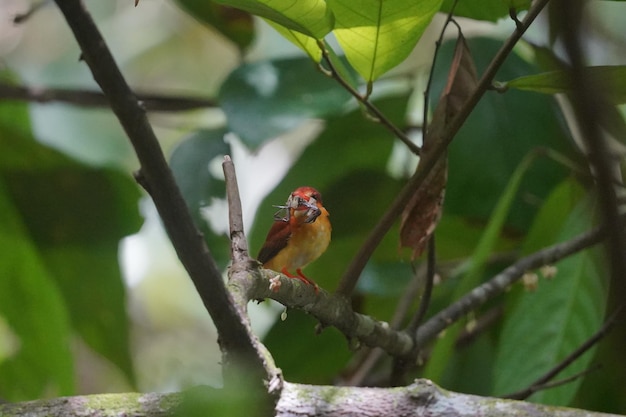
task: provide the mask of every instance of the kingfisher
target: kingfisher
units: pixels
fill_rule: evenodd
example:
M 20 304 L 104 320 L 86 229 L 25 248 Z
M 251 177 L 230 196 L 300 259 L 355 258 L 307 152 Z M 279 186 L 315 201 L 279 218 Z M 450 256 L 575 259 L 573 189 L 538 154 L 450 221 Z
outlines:
M 274 222 L 259 253 L 257 258 L 264 268 L 280 272 L 290 278 L 298 279 L 306 284 L 314 286 L 317 293 L 318 289 L 317 284 L 302 273 L 302 269 L 326 251 L 331 239 L 331 225 L 329 219 L 329 213 L 323 205 L 320 192 L 310 186 L 302 186 L 291 193 L 285 205 L 277 206 L 280 210 L 274 215 Z M 291 273 L 295 270 L 295 275 Z

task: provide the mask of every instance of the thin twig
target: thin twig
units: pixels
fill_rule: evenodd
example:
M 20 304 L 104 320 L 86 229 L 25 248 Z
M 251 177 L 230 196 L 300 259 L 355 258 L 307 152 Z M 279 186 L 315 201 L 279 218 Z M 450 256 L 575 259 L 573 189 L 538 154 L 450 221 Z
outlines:
M 50 0 L 42 0 L 38 3 L 32 4 L 29 9 L 25 12 L 17 15 L 13 18 L 13 24 L 22 24 L 31 17 L 40 9 L 51 2 Z
M 431 298 L 436 270 L 436 261 L 435 238 L 433 233 L 428 242 L 427 269 L 424 281 L 421 300 L 418 309 L 409 324 L 404 330 L 415 338 L 417 329 L 427 311 Z M 414 341 L 414 346 L 410 354 L 405 357 L 395 357 L 392 365 L 392 369 L 390 379 L 392 386 L 400 386 L 406 384 L 406 376 L 410 370 L 414 367 L 421 347 Z
M 559 363 L 524 389 L 504 396 L 501 398 L 516 399 L 522 400 L 527 398 L 534 393 L 542 389 L 553 387 L 548 385 L 548 382 L 588 351 L 592 347 L 608 334 L 611 328 L 617 323 L 617 319 L 624 307 L 623 305 L 611 314 L 611 315 L 605 322 L 601 328 Z
M 329 68 L 323 72 L 329 75 L 333 78 L 338 81 L 340 85 L 361 103 L 367 109 L 369 113 L 375 117 L 377 121 L 389 130 L 411 150 L 416 155 L 420 155 L 421 150 L 419 146 L 414 143 L 411 139 L 379 110 L 368 98 L 363 96 L 346 81 L 339 73 L 332 62 L 327 49 L 326 45 L 323 40 L 318 40 L 318 45 L 322 53 L 322 57 Z
M 599 243 L 604 237 L 606 232 L 599 228 L 595 228 L 568 241 L 550 246 L 523 258 L 507 268 L 493 278 L 475 288 L 467 294 L 429 319 L 417 331 L 416 340 L 417 346 L 423 346 L 437 337 L 440 332 L 453 324 L 468 313 L 474 310 L 483 304 L 506 291 L 508 287 L 521 278 L 525 272 L 547 265 L 552 264 L 568 256 Z
M 225 365 L 246 364 L 249 372 L 263 380 L 273 380 L 273 369 L 266 368 L 263 356 L 255 347 L 244 317 L 240 316 L 227 291 L 221 275 L 202 235 L 195 225 L 144 111 L 126 82 L 105 42 L 81 0 L 56 0 L 57 5 L 65 17 L 82 51 L 82 56 L 110 103 L 112 109 L 130 139 L 141 165 L 138 175 L 147 187 L 180 260 L 186 269 L 218 330 L 220 346 L 224 355 Z
M 414 334 L 425 316 L 429 306 L 434 285 L 436 270 L 436 258 L 435 235 L 433 234 L 429 240 L 428 245 L 427 266 L 427 270 L 424 288 L 420 302 L 419 308 L 406 330 L 412 334 Z
M 435 43 L 435 49 L 426 88 L 424 92 L 423 120 L 422 125 L 422 131 L 425 135 L 428 130 L 428 119 L 429 107 L 430 93 L 438 56 L 440 48 L 443 42 L 444 35 L 448 25 L 453 21 L 453 13 L 459 1 L 455 0 L 448 14 L 441 31 L 439 37 Z M 457 27 L 460 33 L 460 28 L 457 23 Z
M 434 144 L 430 154 L 430 158 L 420 160 L 420 164 L 416 172 L 402 189 L 389 208 L 371 232 L 363 245 L 353 259 L 343 276 L 338 286 L 337 293 L 348 298 L 354 289 L 362 271 L 372 254 L 406 206 L 411 197 L 422 184 L 432 168 L 443 154 L 480 99 L 489 88 L 496 73 L 521 37 L 550 0 L 537 0 L 528 11 L 520 27 L 516 28 L 514 32 L 505 42 L 493 59 L 481 78 L 475 90 L 447 126 L 438 142 Z
M 249 257 L 248 245 L 244 230 L 242 207 L 234 163 L 229 155 L 225 155 L 222 164 L 226 188 L 228 205 L 232 263 L 228 272 L 229 283 L 228 287 L 234 306 L 239 311 L 239 316 L 245 318 L 245 323 L 249 336 L 256 351 L 260 353 L 264 367 L 271 378 L 267 383 L 270 392 L 277 398 L 279 393 L 283 386 L 282 372 L 277 368 L 269 351 L 252 332 L 248 318 L 247 306 L 249 301 L 250 288 L 252 284 L 249 279 L 250 271 L 260 271 L 260 264 Z
M 0 100 L 14 100 L 41 103 L 59 102 L 82 107 L 97 108 L 110 106 L 108 99 L 102 92 L 90 90 L 81 90 L 57 88 L 38 88 L 23 86 L 15 86 L 0 81 Z M 177 112 L 197 109 L 218 107 L 215 100 L 180 96 L 167 96 L 150 93 L 136 93 L 137 98 L 142 106 L 146 111 L 159 112 Z
M 366 351 L 360 359 L 357 365 L 351 367 L 354 369 L 349 377 L 344 381 L 342 381 L 342 385 L 355 386 L 362 386 L 370 374 L 372 370 L 383 356 L 385 355 L 385 351 L 379 348 L 371 348 Z
M 535 393 L 541 391 L 565 385 L 578 379 L 594 371 L 598 370 L 601 366 L 597 364 L 590 368 L 583 370 L 574 374 L 569 377 L 558 380 L 532 386 L 522 392 L 512 394 L 509 396 L 501 397 L 507 399 L 522 400 L 526 399 Z
M 225 154 L 223 164 L 223 169 L 227 191 L 231 245 L 231 257 L 234 265 L 244 264 L 247 268 L 252 261 L 248 252 L 248 244 L 244 232 L 242 208 L 237 179 L 233 162 L 229 156 Z

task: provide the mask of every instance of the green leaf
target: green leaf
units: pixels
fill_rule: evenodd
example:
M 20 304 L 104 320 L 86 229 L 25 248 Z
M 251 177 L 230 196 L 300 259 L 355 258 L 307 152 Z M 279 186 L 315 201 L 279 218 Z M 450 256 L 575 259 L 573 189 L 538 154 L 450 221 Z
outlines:
M 216 29 L 225 36 L 236 44 L 241 49 L 248 47 L 254 38 L 254 22 L 252 18 L 248 13 L 226 6 L 219 5 L 209 0 L 175 0 L 184 10 L 201 22 Z
M 60 165 L 64 161 L 66 165 L 51 169 L 39 169 L 36 161 L 32 161 L 33 165 L 29 171 L 15 170 L 7 171 L 0 168 L 0 172 L 4 177 L 11 196 L 22 215 L 32 237 L 40 246 L 77 245 L 99 244 L 103 242 L 117 243 L 121 238 L 138 230 L 141 221 L 137 208 L 137 202 L 140 196 L 137 186 L 126 176 L 114 171 L 94 170 L 74 164 L 55 152 L 48 149 L 51 154 L 56 154 Z M 43 145 L 32 143 L 33 147 L 40 147 Z
M 470 260 L 470 264 L 467 272 L 456 287 L 453 299 L 458 299 L 480 284 L 488 258 L 495 249 L 504 225 L 524 177 L 536 155 L 530 153 L 517 167 L 509 181 L 505 191 L 500 198 L 482 235 Z M 447 329 L 445 337 L 440 340 L 434 348 L 424 373 L 424 377 L 437 381 L 441 380 L 450 358 L 458 335 L 462 328 L 463 323 L 459 322 Z
M 573 178 L 569 178 L 556 186 L 550 194 L 545 200 L 534 221 L 524 242 L 522 252 L 526 255 L 551 245 L 557 240 L 569 215 L 585 194 L 585 190 Z
M 323 75 L 308 58 L 297 58 L 257 62 L 243 65 L 230 74 L 222 86 L 219 95 L 220 104 L 227 116 L 229 128 L 241 138 L 248 147 L 255 149 L 265 141 L 274 138 L 298 126 L 303 122 L 311 118 L 317 118 L 336 114 L 342 111 L 351 96 L 333 80 Z
M 489 330 L 483 333 L 475 335 L 475 339 L 471 340 L 470 344 L 458 344 L 457 354 L 452 357 L 451 362 L 447 369 L 453 370 L 454 374 L 452 378 L 443 377 L 446 381 L 446 389 L 467 394 L 471 394 L 485 396 L 489 396 L 492 390 L 492 378 L 495 350 L 495 344 Z
M 54 273 L 57 283 L 63 294 L 72 318 L 72 325 L 88 345 L 119 368 L 132 386 L 136 386 L 136 377 L 130 352 L 130 332 L 126 307 L 126 291 L 119 265 L 111 260 L 118 256 L 119 242 L 104 242 L 86 247 L 68 245 L 46 248 L 42 254 L 50 271 Z
M 285 27 L 296 31 L 317 39 L 321 39 L 332 30 L 333 24 L 333 15 L 324 0 L 216 0 L 217 3 L 223 4 L 241 9 L 255 15 L 265 18 Z
M 496 21 L 501 18 L 509 15 L 509 7 L 514 6 L 518 12 L 527 9 L 530 1 L 522 0 L 462 0 L 457 2 L 454 12 L 454 16 L 461 16 L 471 18 L 477 20 Z M 444 0 L 441 11 L 448 13 L 455 2 L 454 0 Z
M 69 395 L 74 394 L 74 370 L 72 354 L 69 347 L 71 332 L 69 315 L 62 297 L 24 226 L 17 210 L 11 203 L 11 199 L 0 178 L 0 317 L 4 317 L 16 339 L 16 348 L 12 355 L 0 363 L 0 390 L 4 399 L 14 401 L 41 398 L 44 394 L 56 396 Z
M 505 4 L 510 8 L 513 8 L 517 10 L 517 11 L 521 10 L 525 10 L 529 8 L 532 2 L 531 0 L 505 0 Z
M 128 176 L 112 171 L 88 169 L 68 163 L 64 168 L 38 170 L 36 164 L 28 171 L 10 172 L 4 174 L 10 196 L 20 213 L 31 238 L 38 249 L 48 271 L 54 278 L 62 293 L 71 315 L 72 324 L 89 346 L 119 367 L 132 384 L 136 383 L 129 348 L 129 330 L 127 321 L 125 289 L 118 262 L 118 246 L 120 239 L 137 231 L 142 222 L 136 207 L 140 195 L 136 185 Z
M 459 132 L 449 148 L 449 173 L 444 207 L 445 215 L 455 215 L 473 222 L 486 222 L 515 168 L 528 153 L 539 147 L 551 149 L 574 161 L 580 160 L 579 154 L 564 131 L 560 116 L 550 97 L 523 93 L 518 91 L 509 91 L 505 94 L 489 93 L 483 97 Z M 526 176 L 507 221 L 507 228 L 512 232 L 525 233 L 529 228 L 541 201 L 552 189 L 568 175 L 568 169 L 547 158 L 539 158 Z M 479 73 L 486 67 L 502 43 L 480 37 L 467 40 Z M 431 98 L 438 97 L 445 84 L 447 72 L 442 69 L 449 67 L 455 42 L 449 42 L 442 45 L 433 83 Z M 499 73 L 499 77 L 513 78 L 525 73 L 533 72 L 535 68 L 514 54 L 510 54 Z
M 266 20 L 268 24 L 281 34 L 285 38 L 304 51 L 314 62 L 319 63 L 322 56 L 322 52 L 318 45 L 318 41 L 314 38 L 303 34 L 297 31 L 285 27 L 269 20 Z
M 496 206 L 493 211 L 489 221 L 471 259 L 471 266 L 458 291 L 458 295 L 462 295 L 478 285 L 480 276 L 484 268 L 488 258 L 492 253 L 495 248 L 495 244 L 503 229 L 506 219 L 509 214 L 514 202 L 515 197 L 519 190 L 523 179 L 531 164 L 536 159 L 536 154 L 528 154 L 516 168 Z
M 50 300 L 43 302 L 41 311 L 34 304 L 31 315 L 24 316 L 21 320 L 37 320 L 38 315 L 59 321 L 58 313 L 46 311 L 57 302 L 65 315 L 69 314 L 72 326 L 90 347 L 119 367 L 132 384 L 135 379 L 130 355 L 125 293 L 118 262 L 118 243 L 121 238 L 136 231 L 141 223 L 137 205 L 140 194 L 134 181 L 127 175 L 109 169 L 94 169 L 81 165 L 34 141 L 31 135 L 25 105 L 0 106 L 0 117 L 7 122 L 0 125 L 0 146 L 7 151 L 0 154 L 0 181 L 3 185 L 3 204 L 15 211 L 16 221 L 24 230 L 15 250 L 24 259 L 34 259 L 32 267 L 24 270 L 23 285 L 28 285 L 28 291 L 36 292 L 39 288 L 50 293 Z M 24 373 L 24 379 L 39 373 L 40 381 L 44 384 L 53 365 L 42 366 L 38 361 L 31 361 L 32 370 Z M 36 326 L 32 325 L 32 333 L 20 334 L 23 344 L 41 343 Z M 7 291 L 14 303 L 20 301 L 20 285 Z M 63 348 L 69 352 L 69 341 L 60 329 L 58 341 L 68 344 Z M 14 317 L 7 317 L 9 326 L 15 329 L 26 325 L 13 323 Z M 68 370 L 64 369 L 57 376 L 63 379 Z M 13 384 L 21 387 L 21 379 L 15 378 Z M 60 362 L 65 365 L 66 360 L 61 357 Z M 19 361 L 28 361 L 23 356 Z M 39 389 L 35 383 L 32 388 Z
M 532 91 L 545 94 L 552 94 L 565 93 L 571 91 L 571 82 L 569 78 L 569 74 L 565 71 L 551 71 L 538 74 L 519 77 L 507 82 L 501 83 L 502 87 L 527 91 Z M 605 91 L 613 104 L 622 104 L 626 103 L 626 66 L 595 66 L 593 67 L 587 67 L 584 72 L 585 76 L 605 87 Z
M 177 183 L 198 228 L 202 231 L 213 256 L 219 266 L 225 266 L 229 260 L 229 249 L 228 240 L 225 235 L 212 230 L 203 214 L 203 210 L 212 204 L 215 199 L 225 199 L 225 185 L 222 177 L 216 177 L 210 169 L 211 164 L 217 160 L 222 163 L 224 155 L 230 154 L 230 146 L 224 141 L 225 129 L 201 130 L 193 133 L 182 141 L 173 151 L 170 161 L 170 165 Z
M 445 214 L 442 218 L 436 229 L 437 255 L 440 260 L 456 260 L 470 257 L 476 247 L 476 243 L 480 238 L 484 232 L 484 225 L 473 222 L 457 216 Z M 496 245 L 500 250 L 514 249 L 516 241 L 510 237 L 502 236 Z
M 398 297 L 405 293 L 407 285 L 413 273 L 410 263 L 388 262 L 378 262 L 374 260 L 369 262 L 362 273 L 358 283 L 358 291 L 362 294 L 366 294 L 374 296 L 387 298 L 387 307 L 392 308 L 392 312 L 396 307 L 392 297 Z M 391 275 L 395 278 L 392 280 L 388 279 Z M 379 314 L 374 317 L 381 317 Z
M 601 326 L 607 298 L 607 274 L 598 249 L 589 249 L 565 259 L 556 264 L 558 272 L 553 279 L 540 279 L 538 290 L 524 293 L 505 322 L 500 338 L 500 344 L 495 366 L 494 395 L 502 395 L 525 388 L 575 350 Z M 565 241 L 591 228 L 593 224 L 589 199 L 581 202 L 570 215 L 561 232 L 559 241 Z M 531 397 L 531 401 L 564 406 L 571 402 L 583 380 L 579 378 L 574 381 L 556 388 L 539 392 Z M 594 353 L 592 349 L 559 374 L 557 379 L 566 378 L 587 369 Z
M 367 82 L 371 82 L 403 61 L 410 53 L 428 25 L 435 13 L 439 11 L 442 0 L 421 0 L 409 2 L 402 0 L 327 0 L 336 20 L 334 33 L 349 62 Z

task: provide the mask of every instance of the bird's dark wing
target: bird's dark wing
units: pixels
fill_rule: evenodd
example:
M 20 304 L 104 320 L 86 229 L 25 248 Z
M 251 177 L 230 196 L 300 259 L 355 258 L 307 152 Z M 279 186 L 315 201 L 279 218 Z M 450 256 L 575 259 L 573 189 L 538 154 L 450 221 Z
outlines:
M 260 250 L 257 259 L 263 265 L 279 253 L 282 249 L 286 247 L 290 236 L 290 226 L 288 222 L 280 221 L 275 221 L 269 231 L 264 244 Z

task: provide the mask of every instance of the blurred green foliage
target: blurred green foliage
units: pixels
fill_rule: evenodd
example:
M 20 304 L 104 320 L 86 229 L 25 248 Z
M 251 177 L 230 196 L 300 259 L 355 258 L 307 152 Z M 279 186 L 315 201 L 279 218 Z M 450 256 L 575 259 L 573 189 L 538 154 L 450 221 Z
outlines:
M 131 355 L 127 298 L 118 263 L 119 239 L 137 231 L 142 221 L 136 206 L 141 195 L 129 172 L 73 160 L 35 140 L 26 104 L 0 101 L 0 383 L 0 397 L 11 401 L 75 393 L 77 358 L 72 343 L 77 337 L 119 369 L 133 387 L 137 380 Z M 228 238 L 208 225 L 203 209 L 224 199 L 224 183 L 211 167 L 226 154 L 235 154 L 239 146 L 249 153 L 261 153 L 270 142 L 313 118 L 323 120 L 322 131 L 308 144 L 295 137 L 290 145 L 302 148 L 285 175 L 261 203 L 249 236 L 252 255 L 256 254 L 271 223 L 276 204 L 282 204 L 295 186 L 310 185 L 321 191 L 334 228 L 330 248 L 306 273 L 324 288 L 332 291 L 354 255 L 402 187 L 416 160 L 334 80 L 324 75 L 309 58 L 270 56 L 251 62 L 238 62 L 221 79 L 217 101 L 225 119 L 190 118 L 177 132 L 169 162 L 182 192 L 219 265 L 228 265 Z M 490 90 L 477 106 L 449 148 L 449 176 L 443 215 L 436 237 L 441 283 L 436 286 L 428 316 L 448 305 L 472 287 L 490 278 L 515 258 L 572 237 L 593 226 L 592 187 L 583 177 L 587 169 L 560 109 L 550 95 L 510 90 L 503 94 Z M 497 395 L 520 389 L 571 353 L 602 324 L 608 299 L 605 265 L 597 250 L 588 250 L 557 263 L 557 275 L 551 281 L 541 277 L 536 292 L 518 286 L 458 324 L 459 334 L 492 308 L 505 313 L 468 344 L 459 345 L 455 337 L 433 348 L 435 362 L 411 376 L 435 375 L 443 387 L 484 395 Z M 395 50 L 384 36 L 377 38 L 375 51 L 353 60 L 363 34 L 383 28 L 385 10 L 362 27 L 359 19 L 334 18 L 333 7 L 345 6 L 346 2 L 255 2 L 246 0 L 211 2 L 175 0 L 189 15 L 228 38 L 241 55 L 255 46 L 257 24 L 247 12 L 256 13 L 304 36 L 320 38 L 337 28 L 356 36 L 338 38 L 346 53 L 349 83 L 366 92 L 370 80 L 386 75 L 374 88 L 373 103 L 398 127 L 407 131 L 423 92 L 401 74 L 388 73 L 413 50 Z M 286 321 L 276 320 L 263 339 L 289 381 L 328 384 L 346 377 L 354 355 L 349 341 L 332 328 L 315 335 L 315 320 L 300 311 L 288 311 Z M 354 297 L 354 309 L 382 320 L 390 320 L 414 273 L 423 264 L 399 248 L 396 224 L 370 259 Z M 620 339 L 616 337 L 598 347 L 598 358 L 607 363 L 606 370 L 533 397 L 533 401 L 624 413 L 626 406 L 619 390 L 601 388 L 626 379 L 626 371 L 616 368 Z M 240 393 L 223 394 L 191 392 L 180 415 L 213 413 L 239 415 L 251 406 Z M 527 1 L 477 0 L 459 2 L 456 15 L 492 22 L 508 14 L 509 5 L 524 9 Z M 533 56 L 512 53 L 496 77 L 504 82 L 540 72 Z M 469 38 L 470 51 L 480 74 L 503 43 L 500 39 Z M 441 45 L 429 103 L 434 107 L 445 84 L 454 44 Z M 423 22 L 413 9 L 393 10 L 422 25 L 410 42 L 417 42 L 431 15 Z M 594 361 L 592 351 L 562 376 L 583 370 Z M 388 375 L 388 357 L 375 370 L 378 375 Z M 321 22 L 302 12 L 312 3 Z M 224 136 L 234 131 L 242 142 L 235 145 Z M 239 165 L 242 175 L 265 176 L 266 172 L 247 172 Z M 559 84 L 563 79 L 544 77 L 543 82 Z M 614 71 L 623 87 L 623 68 Z M 410 79 L 424 69 L 410 67 Z M 449 10 L 452 2 L 445 0 L 440 10 Z M 547 155 L 571 162 L 567 167 Z M 427 1 L 424 6 L 439 7 L 439 2 Z M 534 161 L 515 171 L 534 154 Z M 131 60 L 135 72 L 142 65 Z M 241 6 L 245 13 L 228 7 Z
M 26 104 L 0 103 L 0 146 L 5 150 L 0 157 L 0 229 L 2 257 L 0 261 L 0 315 L 4 316 L 17 344 L 15 355 L 0 359 L 0 394 L 7 399 L 37 398 L 47 393 L 55 395 L 67 395 L 74 392 L 74 367 L 70 346 L 73 335 L 78 334 L 94 350 L 117 365 L 132 384 L 135 378 L 130 352 L 125 290 L 118 265 L 118 245 L 121 238 L 137 230 L 141 223 L 137 207 L 139 191 L 130 177 L 114 170 L 90 167 L 77 162 L 36 142 L 30 133 Z

